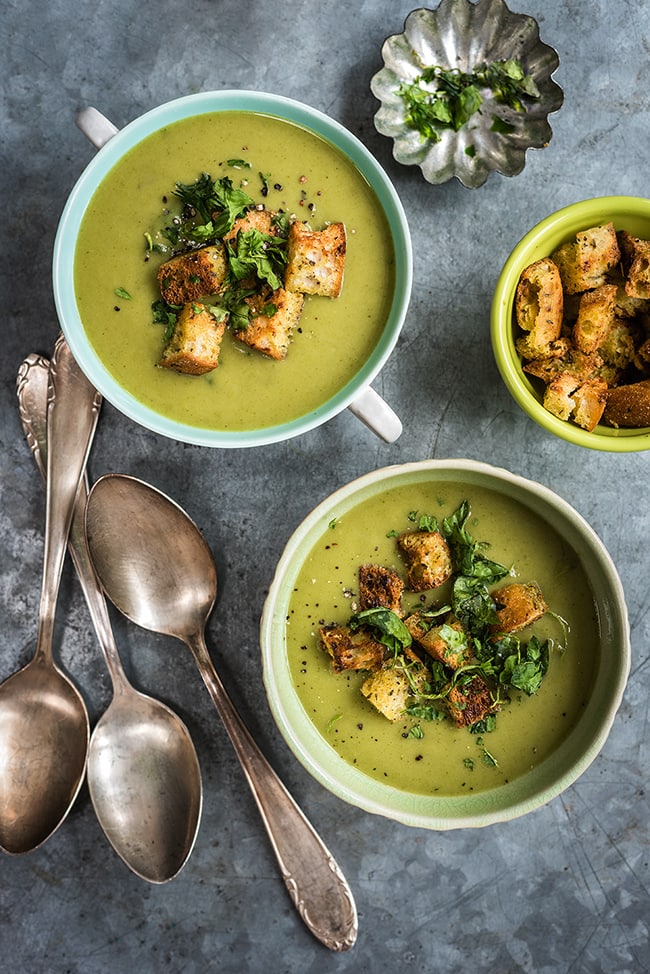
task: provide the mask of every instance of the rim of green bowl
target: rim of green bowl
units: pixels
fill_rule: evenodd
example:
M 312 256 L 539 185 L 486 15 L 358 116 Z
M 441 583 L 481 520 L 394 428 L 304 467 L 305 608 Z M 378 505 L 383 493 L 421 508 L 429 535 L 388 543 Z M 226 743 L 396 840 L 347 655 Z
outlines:
M 561 208 L 538 223 L 521 238 L 508 257 L 498 278 L 491 307 L 491 339 L 494 357 L 503 381 L 516 402 L 537 424 L 558 437 L 581 447 L 611 452 L 636 452 L 650 449 L 650 428 L 636 429 L 616 429 L 600 425 L 590 432 L 557 417 L 544 408 L 534 385 L 525 375 L 514 343 L 515 329 L 513 318 L 514 295 L 521 272 L 530 263 L 550 254 L 557 246 L 579 230 L 611 220 L 617 229 L 625 228 L 640 234 L 644 231 L 650 238 L 650 199 L 630 196 L 603 196 L 580 201 Z M 646 231 L 638 229 L 642 224 Z
M 100 149 L 84 170 L 72 190 L 64 207 L 55 236 L 52 269 L 55 304 L 62 330 L 76 360 L 88 378 L 107 400 L 125 415 L 143 427 L 180 441 L 211 447 L 247 447 L 265 445 L 294 437 L 323 424 L 354 402 L 372 382 L 389 357 L 396 343 L 408 309 L 412 289 L 413 261 L 409 227 L 401 201 L 389 178 L 377 160 L 355 135 L 334 119 L 303 103 L 283 96 L 250 90 L 227 89 L 187 95 L 165 103 L 141 115 L 121 129 Z M 292 421 L 255 430 L 233 432 L 196 427 L 170 419 L 141 403 L 119 384 L 104 365 L 87 338 L 79 315 L 74 294 L 73 267 L 76 238 L 84 213 L 99 183 L 125 153 L 159 128 L 191 116 L 217 111 L 239 111 L 269 115 L 300 126 L 333 145 L 348 157 L 373 189 L 386 217 L 393 240 L 395 256 L 395 291 L 384 329 L 377 344 L 357 374 L 320 407 Z
M 602 749 L 621 701 L 630 668 L 630 633 L 623 588 L 612 560 L 598 536 L 577 511 L 548 488 L 500 468 L 470 459 L 420 461 L 378 469 L 343 486 L 317 505 L 292 534 L 278 562 L 263 611 L 260 627 L 264 683 L 271 712 L 281 733 L 296 758 L 317 781 L 337 797 L 364 810 L 411 826 L 438 830 L 485 826 L 517 818 L 549 802 L 577 780 Z M 305 711 L 292 682 L 286 650 L 285 622 L 293 584 L 305 557 L 327 529 L 333 517 L 340 517 L 365 499 L 392 486 L 432 479 L 461 481 L 495 489 L 533 509 L 583 553 L 581 559 L 601 611 L 602 649 L 593 692 L 584 713 L 562 745 L 533 771 L 498 788 L 478 794 L 447 798 L 407 793 L 370 778 L 346 762 L 324 739 Z

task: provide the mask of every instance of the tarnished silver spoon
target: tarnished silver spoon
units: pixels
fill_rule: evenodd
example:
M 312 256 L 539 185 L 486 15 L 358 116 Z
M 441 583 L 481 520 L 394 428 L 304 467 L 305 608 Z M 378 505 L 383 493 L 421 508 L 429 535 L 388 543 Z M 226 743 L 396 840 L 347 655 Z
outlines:
M 49 374 L 47 422 L 47 434 L 51 447 L 48 457 L 44 566 L 36 652 L 31 662 L 0 684 L 0 847 L 11 854 L 25 853 L 41 845 L 64 820 L 76 797 L 84 777 L 89 739 L 89 720 L 86 706 L 77 688 L 53 661 L 52 642 L 57 598 L 75 498 L 84 469 L 99 414 L 100 398 L 76 364 L 62 335 L 56 343 Z M 17 381 L 18 389 L 24 380 L 25 368 L 21 368 Z
M 84 513 L 88 491 L 85 477 L 77 496 L 70 534 L 70 551 L 113 684 L 112 701 L 91 734 L 87 770 L 90 796 L 100 824 L 115 851 L 134 873 L 149 882 L 162 884 L 177 875 L 189 857 L 198 831 L 202 801 L 202 783 L 197 755 L 187 727 L 173 711 L 163 703 L 136 690 L 127 679 L 116 646 L 105 600 L 89 558 L 84 535 Z M 37 465 L 42 475 L 46 477 L 47 438 L 46 413 L 49 363 L 43 357 L 31 356 L 25 362 L 23 380 L 18 391 L 22 424 Z
M 196 525 L 182 509 L 164 494 L 136 478 L 114 474 L 101 477 L 91 488 L 86 510 L 86 533 L 90 552 L 98 576 L 110 600 L 130 619 L 146 629 L 174 636 L 185 642 L 192 653 L 215 706 L 220 715 L 245 772 L 275 852 L 286 887 L 302 919 L 313 934 L 331 950 L 346 950 L 354 944 L 357 932 L 357 915 L 352 894 L 335 860 L 268 763 L 234 707 L 214 667 L 204 640 L 204 629 L 215 602 L 217 587 L 216 567 L 210 549 Z

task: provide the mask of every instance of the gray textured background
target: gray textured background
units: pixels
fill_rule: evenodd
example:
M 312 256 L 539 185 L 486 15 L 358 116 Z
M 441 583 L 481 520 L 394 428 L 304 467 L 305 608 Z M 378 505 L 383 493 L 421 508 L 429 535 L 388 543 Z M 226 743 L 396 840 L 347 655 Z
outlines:
M 353 888 L 361 921 L 357 945 L 349 955 L 331 955 L 304 930 L 284 891 L 250 794 L 190 657 L 180 643 L 143 633 L 115 617 L 116 633 L 128 673 L 138 686 L 168 701 L 190 725 L 200 757 L 205 789 L 203 822 L 192 858 L 175 882 L 153 887 L 135 878 L 109 849 L 84 788 L 67 822 L 42 849 L 23 857 L 0 859 L 0 966 L 17 974 L 123 972 L 375 972 L 491 971 L 545 974 L 628 974 L 649 969 L 648 736 L 648 456 L 592 453 L 556 440 L 528 420 L 510 398 L 493 364 L 488 327 L 491 292 L 509 250 L 534 222 L 562 205 L 597 194 L 648 194 L 650 107 L 650 0 L 580 3 L 534 0 L 514 8 L 538 18 L 542 39 L 559 50 L 561 64 L 555 78 L 565 91 L 565 107 L 552 118 L 553 138 L 547 150 L 529 152 L 525 171 L 511 180 L 494 174 L 479 191 L 466 190 L 455 181 L 435 189 L 391 159 L 391 145 L 372 128 L 376 102 L 368 89 L 385 35 L 399 32 L 413 2 L 193 1 L 94 0 L 4 0 L 0 14 L 3 72 L 0 109 L 2 273 L 0 584 L 0 678 L 9 675 L 33 653 L 42 559 L 43 494 L 19 427 L 14 388 L 19 363 L 31 350 L 50 354 L 57 331 L 49 279 L 53 237 L 65 199 L 93 151 L 73 124 L 78 109 L 92 103 L 119 126 L 165 100 L 196 91 L 232 87 L 266 90 L 303 100 L 344 123 L 371 149 L 394 180 L 410 222 L 415 254 L 414 295 L 398 347 L 374 386 L 399 412 L 406 430 L 394 446 L 382 445 L 347 411 L 320 429 L 281 445 L 245 451 L 214 451 L 173 443 L 137 427 L 105 405 L 91 461 L 91 476 L 118 470 L 141 476 L 175 497 L 199 523 L 217 557 L 221 594 L 207 634 L 211 649 L 233 697 L 264 750 L 330 846 Z M 296 762 L 275 728 L 263 693 L 257 637 L 259 614 L 277 557 L 300 518 L 342 482 L 388 463 L 454 455 L 488 461 L 546 484 L 575 506 L 604 540 L 620 572 L 628 600 L 633 640 L 632 672 L 623 705 L 605 749 L 581 779 L 561 797 L 526 818 L 484 830 L 437 833 L 408 829 L 348 807 L 316 784 Z M 110 686 L 76 581 L 66 569 L 56 633 L 56 654 L 82 688 L 94 722 L 110 699 Z

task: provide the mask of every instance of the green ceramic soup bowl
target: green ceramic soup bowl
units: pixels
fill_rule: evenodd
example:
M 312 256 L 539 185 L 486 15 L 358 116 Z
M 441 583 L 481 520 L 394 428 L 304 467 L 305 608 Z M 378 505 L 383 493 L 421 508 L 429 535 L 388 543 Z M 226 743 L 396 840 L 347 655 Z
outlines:
M 552 213 L 526 233 L 510 254 L 497 281 L 491 308 L 491 340 L 496 363 L 507 388 L 515 400 L 530 417 L 547 431 L 571 443 L 591 449 L 614 452 L 632 452 L 650 449 L 650 428 L 613 428 L 601 422 L 591 431 L 557 417 L 543 407 L 543 385 L 525 373 L 515 343 L 519 330 L 514 319 L 515 294 L 521 273 L 530 264 L 553 253 L 558 246 L 574 238 L 575 233 L 612 221 L 616 230 L 625 229 L 642 239 L 650 239 L 650 199 L 625 196 L 607 196 L 580 201 Z
M 306 105 L 278 95 L 242 90 L 225 90 L 184 96 L 147 112 L 119 130 L 95 109 L 85 109 L 78 118 L 79 126 L 99 150 L 83 172 L 68 199 L 57 230 L 53 259 L 53 280 L 55 301 L 63 332 L 80 367 L 106 399 L 136 423 L 168 437 L 205 446 L 222 447 L 257 446 L 283 440 L 315 428 L 347 407 L 387 443 L 398 438 L 402 425 L 394 412 L 370 386 L 393 350 L 407 311 L 412 283 L 412 256 L 409 230 L 401 203 L 387 175 L 360 140 L 335 120 Z M 345 365 L 330 365 L 325 353 L 317 369 L 293 377 L 290 384 L 308 386 L 320 370 L 334 369 L 328 387 L 296 412 L 275 417 L 273 404 L 282 402 L 283 393 L 269 395 L 271 406 L 260 422 L 221 425 L 216 405 L 213 417 L 195 416 L 189 404 L 183 414 L 170 414 L 140 392 L 136 381 L 128 385 L 121 372 L 88 331 L 88 301 L 83 311 L 76 276 L 78 243 L 87 213 L 93 212 L 97 193 L 145 143 L 177 126 L 205 118 L 235 117 L 245 120 L 230 151 L 246 155 L 249 120 L 270 119 L 283 126 L 282 132 L 301 130 L 312 146 L 323 144 L 363 188 L 389 242 L 391 264 L 386 277 L 393 282 L 376 317 L 373 335 Z M 104 289 L 104 300 L 122 312 L 122 319 L 133 309 L 126 280 L 112 280 L 110 271 L 98 264 L 97 281 Z M 213 165 L 225 165 L 221 154 L 228 152 L 216 137 L 205 145 L 196 142 L 196 175 Z M 362 315 L 350 314 L 350 301 L 359 279 L 352 274 L 344 283 L 340 318 L 355 326 Z M 125 243 L 134 234 L 143 250 L 137 259 L 139 267 L 144 251 L 143 226 L 124 227 Z M 348 227 L 347 273 L 357 240 L 359 227 Z M 146 329 L 153 328 L 149 302 L 134 327 Z M 251 402 L 267 379 L 263 378 L 256 388 L 245 387 L 241 398 Z M 185 385 L 169 398 L 182 401 L 192 379 L 182 376 Z M 250 175 L 251 183 L 263 174 L 257 157 Z M 296 334 L 288 358 L 277 367 L 286 371 L 297 338 Z M 236 165 L 226 172 L 236 180 L 243 178 Z M 156 368 L 155 360 L 143 364 L 143 374 Z M 109 311 L 102 329 L 105 334 L 112 328 Z M 322 197 L 311 185 L 317 211 Z M 142 178 L 143 192 L 153 177 L 145 173 Z M 214 375 L 217 383 L 224 371 L 220 364 Z M 154 195 L 156 217 L 161 196 Z M 184 182 L 185 172 L 173 179 Z M 341 200 L 342 220 L 346 201 Z M 175 183 L 169 185 L 171 200 Z M 156 175 L 155 157 L 151 168 Z M 330 200 L 337 195 L 332 187 Z
M 280 558 L 263 611 L 261 636 L 264 682 L 271 711 L 290 750 L 314 778 L 339 798 L 362 809 L 411 826 L 438 830 L 485 826 L 532 812 L 564 792 L 590 766 L 604 745 L 622 698 L 630 666 L 629 626 L 623 591 L 614 564 L 595 532 L 569 504 L 546 487 L 490 465 L 463 459 L 422 461 L 379 469 L 351 482 L 322 501 L 295 530 Z M 520 581 L 534 575 L 552 605 L 572 628 L 561 652 L 556 642 L 544 682 L 536 695 L 514 694 L 496 715 L 496 728 L 478 736 L 445 721 L 404 719 L 393 723 L 378 715 L 357 688 L 364 674 L 335 672 L 319 640 L 319 626 L 343 622 L 354 609 L 357 592 L 353 564 L 372 560 L 401 564 L 389 550 L 391 529 L 404 529 L 396 511 L 424 510 L 442 517 L 461 500 L 468 500 L 472 512 L 468 524 L 476 540 L 489 542 L 489 558 L 513 558 Z M 556 728 L 544 745 L 538 735 L 543 727 Z M 519 747 L 525 750 L 517 773 L 512 773 L 507 762 L 520 760 Z M 525 725 L 527 708 L 534 708 L 533 725 Z M 495 759 L 480 769 L 481 756 Z M 560 620 L 548 619 L 551 633 Z

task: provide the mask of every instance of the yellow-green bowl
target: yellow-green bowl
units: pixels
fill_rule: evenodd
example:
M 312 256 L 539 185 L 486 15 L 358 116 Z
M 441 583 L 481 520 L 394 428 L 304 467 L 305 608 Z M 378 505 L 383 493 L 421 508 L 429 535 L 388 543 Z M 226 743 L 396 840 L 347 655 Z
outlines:
M 600 424 L 591 432 L 558 418 L 545 409 L 542 403 L 542 389 L 523 372 L 521 358 L 515 347 L 516 325 L 513 314 L 515 293 L 521 272 L 532 262 L 548 256 L 561 244 L 573 238 L 576 232 L 611 221 L 617 230 L 624 229 L 641 238 L 650 239 L 650 199 L 625 196 L 607 196 L 580 201 L 556 211 L 532 228 L 520 241 L 507 259 L 496 285 L 491 310 L 491 336 L 493 351 L 500 374 L 514 399 L 529 416 L 546 430 L 569 442 L 583 447 L 610 452 L 632 452 L 650 449 L 650 428 L 616 429 Z

